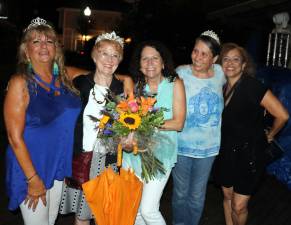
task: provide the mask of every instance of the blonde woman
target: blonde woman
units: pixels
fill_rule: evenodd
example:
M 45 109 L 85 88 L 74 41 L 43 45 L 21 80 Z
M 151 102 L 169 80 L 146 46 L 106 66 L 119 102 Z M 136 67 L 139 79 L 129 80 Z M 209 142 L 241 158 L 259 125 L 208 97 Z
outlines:
M 71 172 L 73 138 L 75 122 L 80 111 L 81 102 L 68 78 L 64 65 L 62 50 L 58 43 L 56 32 L 44 19 L 36 18 L 31 23 L 24 31 L 19 48 L 18 71 L 10 80 L 4 104 L 4 116 L 9 142 L 6 159 L 6 185 L 9 198 L 9 209 L 14 210 L 20 207 L 25 225 L 53 225 L 57 216 L 62 192 L 63 181 L 66 176 L 70 176 Z
M 118 75 L 115 72 L 123 57 L 123 47 L 124 43 L 122 38 L 115 34 L 115 32 L 105 33 L 97 37 L 95 45 L 92 50 L 91 56 L 96 66 L 95 72 L 77 76 L 72 80 L 80 94 L 82 105 L 82 110 L 77 122 L 75 130 L 75 136 L 74 151 L 77 152 L 93 152 L 93 156 L 90 168 L 90 177 L 92 178 L 101 173 L 105 167 L 112 166 L 110 167 L 116 168 L 116 155 L 104 155 L 102 152 L 103 148 L 100 146 L 94 147 L 97 135 L 96 123 L 89 118 L 92 116 L 100 119 L 102 116 L 102 110 L 106 103 L 105 95 L 109 90 L 117 95 L 124 94 L 126 95 L 133 91 L 133 83 L 130 78 Z M 92 214 L 85 200 L 83 192 L 81 190 L 65 185 L 60 209 L 60 213 L 63 214 L 74 212 L 76 216 L 75 224 L 80 225 L 89 225 L 92 218 Z M 70 68 L 71 72 L 76 74 L 79 72 L 74 71 Z M 125 80 L 124 85 L 121 81 Z

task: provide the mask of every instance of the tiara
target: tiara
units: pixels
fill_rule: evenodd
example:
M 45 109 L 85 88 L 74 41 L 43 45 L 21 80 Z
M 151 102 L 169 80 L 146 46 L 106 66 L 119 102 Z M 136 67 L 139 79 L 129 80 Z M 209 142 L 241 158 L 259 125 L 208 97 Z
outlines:
M 104 40 L 110 40 L 118 42 L 121 46 L 123 49 L 124 45 L 124 39 L 117 35 L 116 35 L 115 31 L 110 32 L 112 33 L 105 33 L 98 36 L 95 42 L 95 44 L 96 44 L 101 41 Z
M 31 21 L 31 22 L 28 26 L 24 31 L 25 32 L 30 29 L 34 27 L 40 26 L 41 25 L 46 26 L 51 28 L 51 27 L 48 23 L 47 25 L 47 21 L 39 17 L 36 18 L 32 20 Z
M 202 36 L 208 36 L 212 38 L 220 45 L 220 40 L 218 36 L 215 32 L 211 30 L 206 30 L 208 31 L 204 31 L 201 35 Z

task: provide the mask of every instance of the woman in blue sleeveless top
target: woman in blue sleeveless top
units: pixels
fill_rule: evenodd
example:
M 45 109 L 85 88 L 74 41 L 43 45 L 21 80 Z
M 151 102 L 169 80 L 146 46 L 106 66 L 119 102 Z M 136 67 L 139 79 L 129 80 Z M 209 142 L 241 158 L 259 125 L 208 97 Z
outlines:
M 163 107 L 169 110 L 164 113 L 165 123 L 161 128 L 160 135 L 164 137 L 159 138 L 159 143 L 155 147 L 154 154 L 163 164 L 166 171 L 165 174 L 160 174 L 154 179 L 144 183 L 142 197 L 135 224 L 138 225 L 146 224 L 151 225 L 157 224 L 161 225 L 166 224 L 159 210 L 160 200 L 165 186 L 167 182 L 172 169 L 177 161 L 177 132 L 183 128 L 185 117 L 186 108 L 185 103 L 185 92 L 183 82 L 177 77 L 169 50 L 161 42 L 151 41 L 141 43 L 136 49 L 132 57 L 131 68 L 132 75 L 134 75 L 138 82 L 137 88 L 139 93 L 144 92 L 148 94 L 154 94 L 157 101 L 154 107 Z M 137 176 L 141 179 L 141 161 L 139 156 L 124 152 L 123 157 L 123 168 L 132 168 Z
M 6 158 L 6 181 L 7 193 L 10 199 L 9 204 L 9 210 L 15 210 L 20 206 L 25 225 L 53 225 L 57 216 L 62 190 L 63 178 L 71 175 L 71 169 L 74 125 L 80 110 L 80 101 L 76 91 L 69 80 L 64 66 L 63 55 L 54 29 L 41 18 L 35 18 L 25 30 L 19 48 L 18 74 L 13 75 L 9 83 L 4 105 L 4 116 L 9 142 Z

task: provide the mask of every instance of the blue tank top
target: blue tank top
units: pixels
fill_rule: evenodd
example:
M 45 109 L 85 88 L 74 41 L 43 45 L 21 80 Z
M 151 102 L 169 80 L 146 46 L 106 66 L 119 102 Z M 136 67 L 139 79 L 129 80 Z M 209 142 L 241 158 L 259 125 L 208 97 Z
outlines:
M 71 176 L 73 144 L 74 129 L 76 120 L 79 113 L 81 105 L 79 97 L 61 86 L 61 94 L 57 96 L 43 88 L 34 82 L 28 81 L 27 87 L 29 92 L 30 100 L 26 111 L 25 126 L 23 136 L 26 145 L 37 173 L 44 182 L 46 189 L 50 189 L 52 187 L 54 180 L 62 180 L 67 176 Z M 10 146 L 8 146 L 6 157 L 6 183 L 7 193 L 10 199 L 8 209 L 15 210 L 23 201 L 27 194 L 27 189 L 26 178 Z

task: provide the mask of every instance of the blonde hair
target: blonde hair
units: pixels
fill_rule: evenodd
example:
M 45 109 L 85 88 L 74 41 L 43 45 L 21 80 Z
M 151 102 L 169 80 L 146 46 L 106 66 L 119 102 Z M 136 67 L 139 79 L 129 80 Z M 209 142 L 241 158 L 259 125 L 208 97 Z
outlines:
M 92 59 L 94 55 L 96 50 L 100 48 L 103 45 L 101 44 L 107 43 L 113 45 L 117 51 L 120 55 L 120 62 L 123 58 L 123 49 L 119 42 L 112 40 L 106 39 L 102 39 L 104 40 L 101 40 L 97 42 L 96 43 L 92 49 L 91 54 Z
M 51 26 L 43 25 L 38 25 L 25 30 L 22 36 L 18 50 L 18 59 L 17 72 L 23 75 L 27 79 L 32 79 L 33 74 L 29 70 L 29 65 L 30 61 L 26 54 L 26 50 L 28 42 L 31 40 L 34 34 L 42 34 L 50 38 L 54 41 L 56 49 L 56 54 L 54 60 L 54 62 L 58 65 L 59 69 L 59 81 L 67 88 L 75 93 L 78 93 L 74 87 L 73 86 L 72 82 L 68 78 L 68 77 L 64 62 L 64 56 L 61 45 L 60 44 L 57 39 L 57 35 L 55 31 Z

